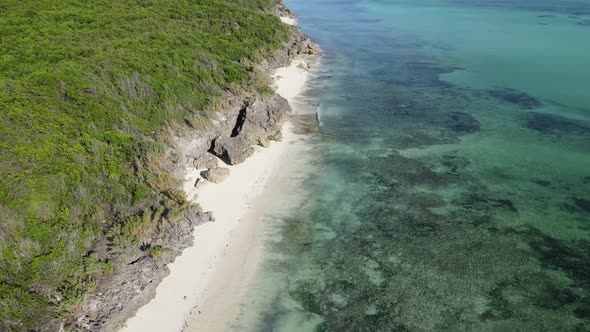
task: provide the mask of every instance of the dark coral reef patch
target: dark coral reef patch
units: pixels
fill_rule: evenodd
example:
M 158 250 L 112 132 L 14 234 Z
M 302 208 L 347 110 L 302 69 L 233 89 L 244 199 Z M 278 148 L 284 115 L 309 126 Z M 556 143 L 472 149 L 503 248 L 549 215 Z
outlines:
M 474 118 L 471 114 L 462 112 L 455 111 L 450 113 L 447 121 L 446 122 L 447 127 L 459 134 L 469 134 L 474 133 L 480 131 L 480 124 L 478 120 Z
M 590 137 L 590 125 L 584 122 L 561 116 L 550 114 L 535 112 L 531 112 L 526 115 L 526 127 L 533 130 L 540 132 L 541 134 L 559 136 L 574 135 Z
M 504 102 L 513 104 L 522 109 L 531 109 L 543 107 L 543 103 L 538 99 L 522 91 L 510 88 L 503 88 L 499 89 L 493 89 L 488 91 L 488 94 L 494 98 Z

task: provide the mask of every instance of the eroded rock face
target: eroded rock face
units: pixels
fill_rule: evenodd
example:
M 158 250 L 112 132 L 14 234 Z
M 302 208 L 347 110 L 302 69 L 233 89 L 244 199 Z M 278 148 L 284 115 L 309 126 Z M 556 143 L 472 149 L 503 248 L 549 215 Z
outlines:
M 268 98 L 257 100 L 250 105 L 246 107 L 242 122 L 240 128 L 235 132 L 236 136 L 247 138 L 253 144 L 259 144 L 267 140 L 271 140 L 275 137 L 280 135 L 282 126 L 291 113 L 291 108 L 286 99 L 276 94 Z
M 193 165 L 196 169 L 206 169 L 215 168 L 218 164 L 217 158 L 214 155 L 207 153 L 202 156 L 195 158 Z
M 90 294 L 81 305 L 80 314 L 78 318 L 77 327 L 83 330 L 92 331 L 117 331 L 124 320 L 132 314 L 138 308 L 147 303 L 155 296 L 155 291 L 159 282 L 169 273 L 169 269 L 164 266 L 170 263 L 186 248 L 193 244 L 193 228 L 201 224 L 211 222 L 215 220 L 211 212 L 200 212 L 195 209 L 186 212 L 184 218 L 178 221 L 162 223 L 157 238 L 150 240 L 150 246 L 160 246 L 167 249 L 158 257 L 152 257 L 147 251 L 141 250 L 137 258 L 132 261 L 119 262 L 118 273 L 100 280 L 99 285 L 94 293 Z
M 252 104 L 247 106 L 241 110 L 236 120 L 236 123 L 230 137 L 218 137 L 213 143 L 212 152 L 226 163 L 233 165 L 238 164 L 244 161 L 254 153 L 253 145 L 259 145 L 265 147 L 269 145 L 271 140 L 280 140 L 282 126 L 291 114 L 291 109 L 286 99 L 276 94 L 269 97 L 255 100 Z
M 218 137 L 213 143 L 213 147 L 212 152 L 221 159 L 228 164 L 233 165 L 238 164 L 243 162 L 254 153 L 254 149 L 251 145 L 251 142 L 247 139 L 243 137 Z
M 212 169 L 208 169 L 207 171 L 203 172 L 203 177 L 207 180 L 213 183 L 219 183 L 223 181 L 229 176 L 230 172 L 230 170 L 226 168 L 220 167 L 216 167 Z
M 206 223 L 215 221 L 215 217 L 214 219 L 212 212 L 199 212 L 193 211 L 195 212 L 187 213 L 186 216 L 185 216 L 192 226 L 197 226 Z M 192 231 L 191 229 L 188 235 L 188 236 L 192 237 Z
M 271 57 L 263 62 L 260 66 L 263 71 L 270 71 L 276 68 L 287 66 L 293 57 L 300 55 L 316 55 L 320 53 L 319 47 L 308 38 L 305 34 L 301 32 L 297 26 L 292 26 L 293 35 L 291 40 L 285 44 L 285 47 L 279 50 Z M 291 16 L 288 14 L 283 14 L 279 16 Z
M 262 147 L 265 147 L 266 148 L 270 146 L 270 140 L 267 138 L 263 138 L 259 140 L 258 145 Z

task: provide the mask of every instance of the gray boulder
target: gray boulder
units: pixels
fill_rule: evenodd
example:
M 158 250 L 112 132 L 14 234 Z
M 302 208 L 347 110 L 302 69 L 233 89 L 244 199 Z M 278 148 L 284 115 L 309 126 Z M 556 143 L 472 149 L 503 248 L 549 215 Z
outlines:
M 275 94 L 269 97 L 255 100 L 251 105 L 247 106 L 238 119 L 238 123 L 231 136 L 247 138 L 251 145 L 259 144 L 264 145 L 265 141 L 270 140 L 276 137 L 280 136 L 281 129 L 284 123 L 291 114 L 291 109 L 286 99 L 277 94 Z
M 244 161 L 254 153 L 254 149 L 251 145 L 250 140 L 244 137 L 239 136 L 237 137 L 220 137 L 216 139 L 213 144 L 214 145 L 212 152 L 221 159 L 228 164 L 233 165 L 241 163 Z
M 204 169 L 215 168 L 218 164 L 217 158 L 214 155 L 207 153 L 203 155 L 194 159 L 193 166 L 197 169 Z
M 267 138 L 263 137 L 259 139 L 258 145 L 262 146 L 260 147 L 264 147 L 266 148 L 270 146 L 270 140 Z
M 212 212 L 200 212 L 197 210 L 188 213 L 187 212 L 185 216 L 188 222 L 193 226 L 197 226 L 206 223 L 215 221 L 215 217 L 214 219 Z M 189 229 L 190 232 L 192 232 L 192 229 Z M 193 235 L 188 234 L 191 236 Z
M 212 169 L 208 169 L 207 171 L 203 172 L 203 177 L 207 180 L 213 183 L 219 183 L 223 181 L 229 176 L 230 172 L 230 170 L 226 168 L 220 167 L 216 167 Z
M 235 125 L 231 133 L 230 137 L 219 137 L 214 140 L 211 152 L 226 163 L 232 165 L 238 164 L 244 161 L 254 153 L 253 145 L 259 145 L 265 147 L 269 146 L 271 140 L 280 140 L 282 136 L 281 131 L 283 124 L 287 120 L 291 113 L 291 109 L 286 99 L 276 94 L 271 96 L 256 100 L 242 109 L 237 117 Z M 195 163 L 201 166 L 203 162 L 199 159 Z

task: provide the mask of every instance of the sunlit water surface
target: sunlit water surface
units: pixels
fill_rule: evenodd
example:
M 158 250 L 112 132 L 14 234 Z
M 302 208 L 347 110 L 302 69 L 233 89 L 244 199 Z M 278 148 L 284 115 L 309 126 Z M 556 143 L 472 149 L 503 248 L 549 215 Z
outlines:
M 589 331 L 590 325 L 590 3 L 586 1 L 419 0 L 365 1 L 331 0 L 287 0 L 287 5 L 297 13 L 301 27 L 326 51 L 322 67 L 306 96 L 310 107 L 318 107 L 323 127 L 313 140 L 309 175 L 303 183 L 307 198 L 297 209 L 267 217 L 270 236 L 265 260 L 232 326 L 241 331 L 421 331 L 425 330 L 468 331 Z

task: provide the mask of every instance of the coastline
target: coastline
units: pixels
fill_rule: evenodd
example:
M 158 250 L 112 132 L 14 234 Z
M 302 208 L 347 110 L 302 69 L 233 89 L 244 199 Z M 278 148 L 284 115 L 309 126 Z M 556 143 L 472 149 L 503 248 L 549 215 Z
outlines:
M 208 288 L 203 294 L 202 300 L 197 303 L 186 321 L 184 332 L 213 331 L 226 331 L 238 317 L 242 308 L 240 306 L 247 295 L 251 281 L 255 277 L 263 257 L 264 246 L 269 237 L 269 225 L 263 219 L 272 218 L 297 205 L 294 193 L 298 191 L 299 180 L 304 171 L 305 153 L 308 148 L 306 141 L 309 136 L 294 133 L 295 124 L 291 120 L 284 125 L 282 144 L 287 144 L 272 165 L 265 166 L 272 168 L 268 177 L 262 179 L 261 189 L 256 196 L 251 197 L 240 221 L 234 230 L 230 244 L 224 251 L 223 256 L 218 262 L 214 277 L 209 283 Z M 306 113 L 296 102 L 297 97 L 306 89 L 310 74 L 308 67 L 310 61 L 295 58 L 289 66 L 277 69 L 274 75 L 276 92 L 289 101 L 295 116 Z M 207 193 L 209 198 L 204 201 L 208 209 L 212 209 L 215 213 L 229 198 L 222 193 L 231 192 L 232 187 L 211 186 L 213 191 Z
M 199 203 L 205 211 L 211 211 L 216 221 L 196 227 L 194 231 L 194 245 L 188 248 L 169 265 L 170 273 L 157 287 L 155 297 L 147 304 L 140 308 L 134 316 L 128 319 L 121 331 L 211 331 L 221 329 L 224 321 L 220 321 L 219 315 L 230 310 L 238 311 L 237 302 L 245 292 L 248 282 L 254 275 L 261 256 L 263 235 L 260 221 L 267 211 L 268 207 L 269 187 L 275 187 L 288 172 L 295 156 L 303 150 L 303 136 L 293 133 L 293 122 L 287 121 L 281 131 L 284 138 L 279 142 L 272 142 L 268 148 L 255 147 L 256 152 L 241 164 L 226 167 L 230 170 L 230 174 L 225 181 L 217 184 L 205 183 L 196 188 L 194 184 L 201 171 L 191 167 L 186 169 L 183 188 L 189 200 Z M 298 113 L 294 100 L 304 89 L 310 74 L 308 69 L 311 60 L 305 57 L 299 57 L 292 60 L 289 66 L 277 69 L 274 76 L 276 92 L 289 102 L 294 114 Z

